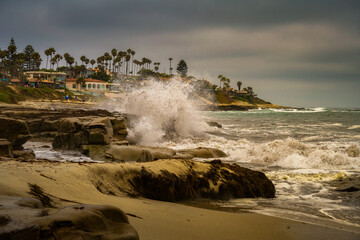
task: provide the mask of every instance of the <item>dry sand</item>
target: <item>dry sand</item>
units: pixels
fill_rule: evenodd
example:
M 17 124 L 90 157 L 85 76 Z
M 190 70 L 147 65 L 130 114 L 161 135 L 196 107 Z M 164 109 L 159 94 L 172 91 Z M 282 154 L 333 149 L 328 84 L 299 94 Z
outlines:
M 106 204 L 116 206 L 128 213 L 130 222 L 138 232 L 142 240 L 152 239 L 167 240 L 204 239 L 208 240 L 215 239 L 231 240 L 238 239 L 360 239 L 360 234 L 344 231 L 267 216 L 250 213 L 231 213 L 192 207 L 174 203 L 157 201 L 141 198 L 131 198 L 125 195 L 115 196 L 102 194 L 96 188 L 92 180 L 93 169 L 108 168 L 116 164 L 93 164 L 34 162 L 0 161 L 0 194 L 19 196 L 28 196 L 28 183 L 39 185 L 44 191 L 55 199 L 58 207 L 69 204 L 64 199 L 75 202 L 91 204 Z M 122 167 L 126 168 L 132 165 L 123 163 Z

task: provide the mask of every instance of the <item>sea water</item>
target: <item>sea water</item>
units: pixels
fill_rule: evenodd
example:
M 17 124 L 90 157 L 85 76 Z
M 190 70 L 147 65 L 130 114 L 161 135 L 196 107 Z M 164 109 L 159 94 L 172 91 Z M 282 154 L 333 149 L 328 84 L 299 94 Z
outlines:
M 210 202 L 220 208 L 230 208 L 234 210 L 246 210 L 260 213 L 336 227 L 343 224 L 360 229 L 360 194 L 337 192 L 331 182 L 347 178 L 353 178 L 359 180 L 360 166 L 360 109 L 341 109 L 311 108 L 301 110 L 295 109 L 262 109 L 247 111 L 226 111 L 202 112 L 203 117 L 208 121 L 215 121 L 222 124 L 222 128 L 212 128 L 205 137 L 195 137 L 183 139 L 179 141 L 166 141 L 163 145 L 176 148 L 213 147 L 223 150 L 230 156 L 222 161 L 234 163 L 251 169 L 263 171 L 275 185 L 276 191 L 276 199 L 235 199 L 224 202 Z

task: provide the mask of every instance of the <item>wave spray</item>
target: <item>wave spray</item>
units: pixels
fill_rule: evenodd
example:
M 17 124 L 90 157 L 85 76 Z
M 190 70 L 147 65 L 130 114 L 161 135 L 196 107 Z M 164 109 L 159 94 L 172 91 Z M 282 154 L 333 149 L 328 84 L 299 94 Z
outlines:
M 128 139 L 133 142 L 144 145 L 155 145 L 166 139 L 179 139 L 194 136 L 200 136 L 209 128 L 206 123 L 202 118 L 197 108 L 197 102 L 194 89 L 188 84 L 179 80 L 173 79 L 167 82 L 160 82 L 153 80 L 149 81 L 146 85 L 130 92 L 124 100 L 118 110 L 130 115 L 131 125 L 129 131 Z

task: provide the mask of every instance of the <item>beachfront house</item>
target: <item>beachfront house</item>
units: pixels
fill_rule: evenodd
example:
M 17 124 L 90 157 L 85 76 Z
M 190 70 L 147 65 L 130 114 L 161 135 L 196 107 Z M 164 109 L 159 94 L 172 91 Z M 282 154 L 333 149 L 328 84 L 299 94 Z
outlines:
M 25 77 L 28 84 L 32 86 L 36 86 L 36 83 L 40 83 L 42 85 L 46 85 L 50 87 L 59 88 L 63 88 L 65 87 L 66 73 L 62 72 L 57 72 L 37 71 L 26 71 L 28 72 L 24 72 Z
M 80 91 L 88 93 L 94 95 L 103 95 L 106 90 L 106 81 L 99 80 L 95 79 L 84 79 L 81 84 L 77 82 L 77 79 L 73 78 L 67 78 L 66 81 L 66 88 L 71 91 Z

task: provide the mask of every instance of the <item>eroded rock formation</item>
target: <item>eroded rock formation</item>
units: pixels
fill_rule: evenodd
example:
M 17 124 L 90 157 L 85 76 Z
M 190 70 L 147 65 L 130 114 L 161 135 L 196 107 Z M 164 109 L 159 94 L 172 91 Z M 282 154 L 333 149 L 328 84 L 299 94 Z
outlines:
M 77 239 L 85 239 L 89 240 L 102 239 L 118 239 L 135 240 L 139 239 L 137 232 L 130 224 L 126 214 L 121 210 L 115 207 L 106 205 L 86 205 L 84 204 L 67 206 L 53 213 L 49 214 L 38 199 L 30 198 L 25 198 L 5 196 L 0 196 L 0 239 L 22 240 L 23 239 L 31 240 L 52 239 L 56 240 Z

